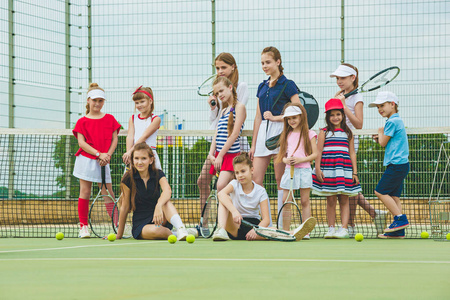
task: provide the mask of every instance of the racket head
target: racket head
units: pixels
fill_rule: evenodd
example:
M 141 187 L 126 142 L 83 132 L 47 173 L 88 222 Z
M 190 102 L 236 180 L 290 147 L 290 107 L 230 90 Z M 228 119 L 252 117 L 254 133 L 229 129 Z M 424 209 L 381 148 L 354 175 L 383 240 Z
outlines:
M 217 196 L 217 187 L 218 173 L 212 178 L 212 184 L 213 188 L 212 188 L 209 196 L 206 201 L 202 211 L 199 227 L 200 234 L 205 238 L 210 238 L 213 234 L 217 226 L 218 212 L 218 206 L 219 204 Z
M 295 236 L 294 236 L 289 233 L 285 231 L 272 228 L 261 227 L 253 224 L 244 220 L 241 220 L 242 224 L 249 227 L 252 227 L 259 236 L 272 240 L 279 241 L 287 242 L 291 242 L 296 240 Z
M 106 203 L 110 203 L 114 204 L 115 200 L 106 188 L 107 193 L 104 195 L 101 194 L 102 189 L 100 189 L 96 197 L 92 203 L 90 207 L 88 218 L 90 228 L 93 234 L 99 238 L 103 238 L 109 234 L 114 230 L 111 224 L 111 220 L 112 218 L 109 214 L 106 207 Z
M 301 104 L 303 105 L 307 113 L 308 125 L 310 129 L 315 125 L 318 119 L 319 115 L 319 106 L 314 96 L 308 93 L 303 91 L 299 91 L 299 96 Z
M 287 231 L 292 231 L 299 227 L 302 223 L 302 217 L 301 212 L 298 206 L 295 202 L 289 201 L 284 203 L 277 215 L 277 229 Z
M 112 221 L 112 226 L 115 233 L 117 234 L 118 230 L 120 213 L 120 207 L 121 201 L 120 203 L 121 196 L 120 196 L 118 201 L 114 204 L 111 221 Z M 127 215 L 127 216 L 123 233 L 122 238 L 127 239 L 132 237 L 132 223 L 133 213 L 131 210 Z
M 213 91 L 213 83 L 217 76 L 216 75 L 212 75 L 203 82 L 198 88 L 198 95 L 203 96 L 208 96 L 212 95 Z
M 360 93 L 369 92 L 375 90 L 384 86 L 391 82 L 398 76 L 400 72 L 400 68 L 395 66 L 393 66 L 385 69 L 375 74 L 360 87 Z

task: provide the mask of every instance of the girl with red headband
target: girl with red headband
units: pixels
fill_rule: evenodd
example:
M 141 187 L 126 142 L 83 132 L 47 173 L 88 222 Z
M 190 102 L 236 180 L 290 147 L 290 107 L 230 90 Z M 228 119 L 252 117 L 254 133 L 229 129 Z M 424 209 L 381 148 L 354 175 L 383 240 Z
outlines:
M 141 86 L 134 91 L 132 99 L 135 104 L 135 108 L 140 112 L 131 116 L 129 120 L 128 133 L 126 141 L 126 147 L 127 151 L 123 155 L 123 162 L 128 165 L 131 161 L 131 154 L 134 148 L 134 145 L 144 142 L 152 149 L 155 159 L 155 165 L 157 169 L 161 169 L 160 161 L 156 151 L 157 135 L 161 122 L 161 118 L 158 116 L 153 114 L 154 108 L 154 98 L 152 90 L 150 87 L 145 87 Z
M 118 134 L 121 126 L 112 115 L 101 112 L 106 99 L 104 90 L 95 83 L 91 83 L 88 90 L 87 96 L 86 115 L 78 120 L 73 131 L 74 136 L 77 138 L 80 148 L 75 155 L 76 157 L 73 174 L 76 177 L 80 179 L 80 192 L 78 202 L 78 210 L 80 226 L 79 238 L 90 238 L 88 227 L 89 200 L 91 192 L 91 187 L 93 182 L 102 183 L 101 172 L 101 166 L 105 166 L 106 172 L 106 184 L 108 189 L 114 198 L 109 163 L 118 143 Z M 106 210 L 111 217 L 114 205 L 114 202 L 105 202 Z M 110 199 L 106 196 L 105 199 Z

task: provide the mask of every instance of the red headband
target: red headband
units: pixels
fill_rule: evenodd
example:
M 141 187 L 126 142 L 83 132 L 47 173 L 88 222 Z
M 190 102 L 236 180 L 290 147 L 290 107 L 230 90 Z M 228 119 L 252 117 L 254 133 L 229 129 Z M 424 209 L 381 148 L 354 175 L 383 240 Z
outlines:
M 150 97 L 150 99 L 152 99 L 153 101 L 153 99 L 152 95 L 148 92 L 144 90 L 139 90 L 141 89 L 143 85 L 141 85 L 141 86 L 137 88 L 135 92 L 133 92 L 133 95 L 139 92 L 142 93 L 143 93 Z

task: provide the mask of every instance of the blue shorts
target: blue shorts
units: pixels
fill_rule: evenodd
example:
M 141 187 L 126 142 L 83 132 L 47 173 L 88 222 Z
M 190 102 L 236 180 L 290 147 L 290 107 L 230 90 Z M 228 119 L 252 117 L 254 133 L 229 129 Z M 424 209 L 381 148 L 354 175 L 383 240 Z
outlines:
M 383 195 L 388 195 L 396 197 L 400 197 L 402 192 L 404 180 L 409 172 L 409 163 L 404 163 L 406 164 L 401 164 L 397 165 L 393 164 L 388 165 L 377 186 L 375 191 Z

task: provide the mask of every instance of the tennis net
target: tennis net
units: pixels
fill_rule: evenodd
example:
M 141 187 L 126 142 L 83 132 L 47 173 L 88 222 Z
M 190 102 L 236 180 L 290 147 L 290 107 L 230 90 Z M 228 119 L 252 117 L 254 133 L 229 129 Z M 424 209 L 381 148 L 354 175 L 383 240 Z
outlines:
M 66 237 L 77 237 L 79 232 L 77 204 L 79 191 L 79 182 L 72 174 L 78 144 L 70 130 L 18 129 L 0 129 L 0 159 L 2 167 L 0 173 L 0 237 L 54 237 L 57 232 L 64 232 Z M 439 195 L 440 200 L 450 200 L 450 175 L 445 172 L 445 166 L 437 165 L 439 150 L 443 142 L 448 141 L 450 136 L 450 127 L 441 128 L 408 129 L 411 170 L 405 182 L 402 198 L 403 210 L 408 216 L 411 226 L 407 231 L 407 238 L 419 238 L 422 231 L 431 232 L 429 199 L 433 199 L 437 195 L 430 195 L 434 174 L 444 182 Z M 212 131 L 179 131 L 159 130 L 157 151 L 164 171 L 172 188 L 172 199 L 186 225 L 191 228 L 199 222 L 201 210 L 197 181 L 209 149 Z M 371 209 L 386 210 L 380 201 L 374 196 L 373 192 L 384 170 L 382 165 L 384 150 L 372 140 L 371 135 L 377 132 L 373 130 L 359 130 L 354 133 L 359 135 L 358 170 L 364 196 L 371 205 Z M 119 187 L 124 168 L 121 158 L 125 150 L 126 131 L 119 134 L 119 143 L 111 163 L 114 195 L 119 195 Z M 326 208 L 326 198 L 311 195 L 312 215 L 317 218 L 318 224 L 311 237 L 322 237 L 327 229 Z M 358 206 L 355 212 L 356 231 L 362 233 L 367 238 L 375 238 L 377 233 L 376 228 L 371 215 Z M 265 176 L 264 185 L 270 197 L 272 219 L 276 221 L 277 199 L 277 190 L 272 163 Z M 243 137 L 248 143 L 245 147 L 251 144 L 252 131 L 243 131 Z M 391 222 L 392 216 L 387 213 L 387 223 Z M 98 188 L 94 185 L 93 194 L 97 194 Z M 337 210 L 337 223 L 341 222 Z M 300 199 L 298 190 L 295 198 Z

